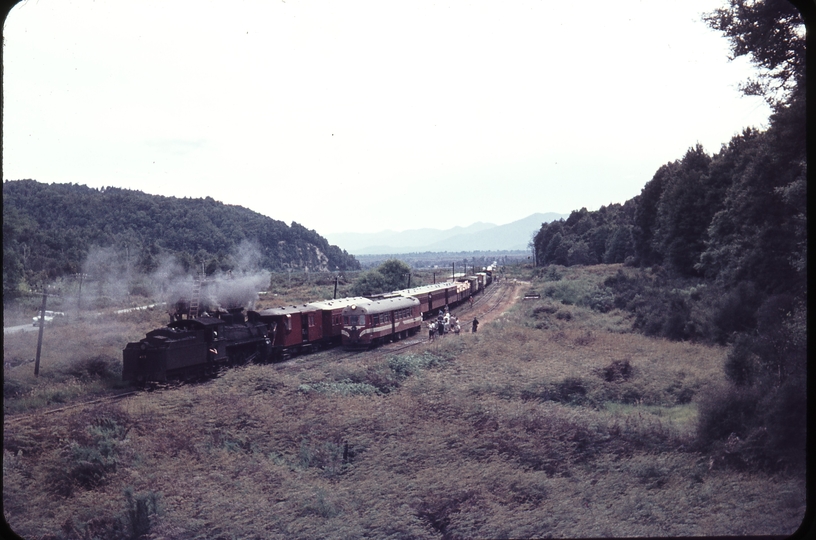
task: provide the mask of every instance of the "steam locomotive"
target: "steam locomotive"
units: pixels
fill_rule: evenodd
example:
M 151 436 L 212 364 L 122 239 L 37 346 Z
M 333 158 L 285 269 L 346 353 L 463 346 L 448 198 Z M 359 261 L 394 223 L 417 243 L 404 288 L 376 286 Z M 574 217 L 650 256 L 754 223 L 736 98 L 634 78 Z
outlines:
M 265 361 L 272 351 L 272 341 L 269 336 L 269 325 L 258 320 L 258 314 L 252 311 L 248 312 L 248 320 L 244 318 L 243 308 L 228 310 L 219 310 L 212 316 L 208 315 L 196 318 L 174 320 L 168 326 L 150 331 L 140 342 L 128 343 L 123 351 L 123 380 L 138 383 L 149 381 L 164 381 L 169 378 L 204 373 L 213 373 L 224 366 L 242 364 L 252 361 Z
M 226 366 L 257 362 L 280 361 L 299 354 L 312 352 L 342 343 L 345 349 L 362 349 L 414 335 L 421 328 L 422 320 L 446 307 L 455 307 L 487 287 L 492 282 L 492 267 L 487 267 L 486 271 L 452 281 L 364 297 L 355 297 L 308 303 L 297 306 L 283 306 L 244 313 L 243 308 L 215 310 L 203 316 L 191 318 L 175 317 L 168 326 L 150 331 L 140 342 L 128 343 L 123 351 L 123 380 L 135 383 L 141 383 L 191 375 L 213 373 Z

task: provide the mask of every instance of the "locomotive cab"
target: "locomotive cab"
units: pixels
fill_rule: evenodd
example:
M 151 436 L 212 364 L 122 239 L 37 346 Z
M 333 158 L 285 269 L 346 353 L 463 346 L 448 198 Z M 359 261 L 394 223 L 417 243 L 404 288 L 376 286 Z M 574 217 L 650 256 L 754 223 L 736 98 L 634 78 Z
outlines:
M 366 327 L 366 309 L 355 304 L 343 310 L 343 322 L 342 339 L 345 347 L 350 348 L 362 347 L 366 348 L 371 344 L 364 341 L 364 331 Z

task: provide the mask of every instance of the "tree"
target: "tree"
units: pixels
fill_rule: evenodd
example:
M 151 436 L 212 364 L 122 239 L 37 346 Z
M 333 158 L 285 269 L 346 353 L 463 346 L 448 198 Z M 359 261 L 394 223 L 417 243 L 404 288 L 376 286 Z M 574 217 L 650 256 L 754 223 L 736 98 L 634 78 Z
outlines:
M 608 246 L 603 255 L 603 262 L 609 264 L 620 263 L 625 262 L 626 258 L 633 252 L 631 226 L 617 226 L 609 237 Z
M 753 64 L 763 70 L 756 79 L 749 79 L 740 89 L 747 95 L 756 95 L 764 97 L 768 103 L 775 107 L 790 101 L 793 94 L 804 88 L 806 40 L 804 21 L 796 7 L 787 0 L 729 0 L 728 6 L 704 14 L 703 18 L 710 27 L 724 33 L 729 39 L 731 46 L 730 60 L 742 56 L 749 56 Z
M 696 275 L 695 266 L 704 247 L 705 234 L 712 216 L 705 212 L 704 205 L 709 165 L 712 160 L 699 144 L 689 150 L 669 178 L 661 195 L 657 209 L 657 226 L 653 241 L 656 248 L 673 270 L 684 276 Z
M 378 271 L 385 277 L 387 285 L 391 288 L 388 290 L 397 290 L 406 288 L 407 282 L 407 277 L 411 272 L 411 267 L 402 261 L 395 259 L 389 259 L 383 263 L 378 267 Z
M 24 277 L 24 258 L 27 248 L 26 244 L 20 245 L 18 241 L 23 226 L 18 212 L 12 207 L 7 208 L 4 204 L 3 213 L 3 298 L 12 298 L 17 296 Z
M 383 263 L 376 269 L 363 273 L 355 282 L 352 286 L 352 295 L 363 296 L 393 291 L 406 288 L 407 280 L 407 275 L 411 272 L 411 268 L 405 263 L 396 259 L 389 259 Z
M 654 232 L 657 223 L 658 207 L 665 188 L 675 171 L 679 166 L 676 161 L 662 166 L 658 169 L 651 180 L 645 185 L 637 199 L 637 205 L 634 217 L 634 226 L 632 232 L 635 252 L 641 266 L 648 266 L 662 263 L 662 253 L 656 250 L 653 242 Z

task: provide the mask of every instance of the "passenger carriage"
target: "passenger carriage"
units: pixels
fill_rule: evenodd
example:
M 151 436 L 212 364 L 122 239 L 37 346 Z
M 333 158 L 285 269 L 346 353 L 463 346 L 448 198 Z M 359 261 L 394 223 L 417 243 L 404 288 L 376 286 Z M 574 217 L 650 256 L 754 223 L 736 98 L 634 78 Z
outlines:
M 421 286 L 409 289 L 400 290 L 389 294 L 399 294 L 403 296 L 413 297 L 420 301 L 420 307 L 423 317 L 435 316 L 440 309 L 444 309 L 447 306 L 453 306 L 466 299 L 469 295 L 468 287 L 459 282 L 446 282 Z
M 309 306 L 315 307 L 320 310 L 322 317 L 322 332 L 324 341 L 328 345 L 333 345 L 340 344 L 343 327 L 343 310 L 347 307 L 367 300 L 362 297 L 344 298 L 310 303 Z
M 273 351 L 272 360 L 282 360 L 293 354 L 312 351 L 312 342 L 319 341 L 322 337 L 322 316 L 318 308 L 305 304 L 299 306 L 293 305 L 266 309 L 259 311 L 260 320 L 268 325 Z
M 259 319 L 270 326 L 269 334 L 272 339 L 273 360 L 282 360 L 293 355 L 315 351 L 325 347 L 340 343 L 340 336 L 342 329 L 342 310 L 347 306 L 365 299 L 358 297 L 315 302 L 306 304 L 264 309 L 259 312 Z
M 402 339 L 414 334 L 418 331 L 422 323 L 422 314 L 419 300 L 413 297 L 396 295 L 378 299 L 363 299 L 343 309 L 343 319 L 342 342 L 345 349 L 365 349 L 386 341 Z

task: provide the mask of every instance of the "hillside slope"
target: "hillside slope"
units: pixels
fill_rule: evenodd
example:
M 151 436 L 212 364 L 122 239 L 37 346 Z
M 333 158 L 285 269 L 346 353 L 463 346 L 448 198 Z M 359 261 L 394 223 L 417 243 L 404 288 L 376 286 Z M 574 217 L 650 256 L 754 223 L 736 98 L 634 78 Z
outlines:
M 143 271 L 153 271 L 164 256 L 174 256 L 187 269 L 203 265 L 208 272 L 232 269 L 240 245 L 254 247 L 256 264 L 264 269 L 305 268 L 312 270 L 358 269 L 359 264 L 356 259 L 315 232 L 294 222 L 290 226 L 242 207 L 223 204 L 210 198 L 180 198 L 151 195 L 138 191 L 108 187 L 99 189 L 73 184 L 46 184 L 30 180 L 3 182 L 4 293 L 22 280 L 30 282 L 45 278 L 50 279 L 82 271 L 84 261 L 92 248 L 110 248 L 131 267 Z

